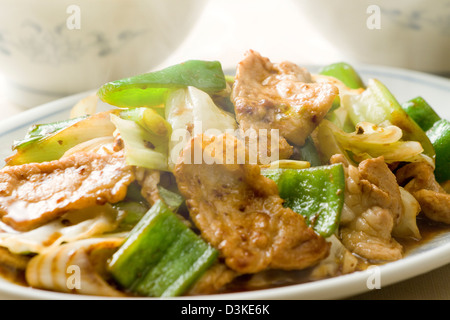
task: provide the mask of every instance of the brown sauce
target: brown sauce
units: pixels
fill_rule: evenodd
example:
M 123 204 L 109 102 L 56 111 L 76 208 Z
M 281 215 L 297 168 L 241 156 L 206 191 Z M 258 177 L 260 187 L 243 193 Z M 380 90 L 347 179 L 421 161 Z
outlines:
M 22 286 L 27 286 L 27 283 L 25 277 L 25 273 L 23 270 L 19 270 L 13 267 L 11 267 L 0 264 L 0 276 L 6 280 Z
M 403 247 L 405 256 L 413 250 L 420 246 L 425 244 L 430 241 L 437 236 L 443 233 L 450 231 L 450 226 L 442 223 L 434 222 L 420 216 L 417 219 L 417 224 L 422 238 L 420 240 L 414 239 L 396 239 Z

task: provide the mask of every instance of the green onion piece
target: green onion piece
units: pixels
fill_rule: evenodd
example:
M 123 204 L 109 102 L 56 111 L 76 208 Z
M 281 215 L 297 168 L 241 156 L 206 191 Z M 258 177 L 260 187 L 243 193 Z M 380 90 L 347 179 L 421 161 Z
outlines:
M 25 137 L 22 139 L 14 142 L 13 146 L 13 150 L 22 149 L 37 141 L 44 139 L 50 135 L 62 130 L 86 118 L 86 116 L 82 116 L 84 117 L 79 117 L 72 119 L 60 121 L 44 124 L 39 124 L 31 126 Z
M 92 139 L 101 137 L 112 136 L 115 129 L 115 127 L 110 120 L 110 116 L 113 112 L 101 112 L 80 120 L 79 119 L 55 124 L 43 125 L 40 129 L 36 127 L 32 128 L 28 134 L 28 141 L 20 144 L 16 144 L 16 153 L 5 160 L 7 165 L 18 165 L 35 162 L 42 162 L 56 160 L 63 156 L 66 151 L 81 143 Z
M 123 287 L 139 295 L 161 297 L 170 297 L 182 295 L 216 260 L 219 252 L 213 248 L 184 224 L 160 199 L 150 209 L 130 233 L 124 243 L 113 256 L 108 266 L 113 278 Z

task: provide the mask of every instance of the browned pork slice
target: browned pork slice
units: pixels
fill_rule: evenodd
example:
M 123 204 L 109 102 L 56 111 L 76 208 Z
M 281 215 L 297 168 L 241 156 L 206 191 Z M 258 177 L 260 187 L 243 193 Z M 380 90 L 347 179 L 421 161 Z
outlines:
M 403 211 L 403 207 L 400 190 L 395 177 L 384 161 L 383 157 L 365 160 L 356 167 L 348 164 L 342 155 L 334 155 L 331 159 L 331 163 L 344 163 L 346 178 L 345 203 L 341 218 L 340 235 L 342 242 L 350 251 L 370 260 L 397 260 L 402 258 L 402 247 L 392 236 L 392 231 Z
M 305 140 L 324 117 L 329 110 L 336 96 L 339 92 L 336 86 L 326 83 L 315 83 L 312 79 L 311 74 L 304 68 L 290 62 L 284 62 L 277 64 L 273 63 L 267 58 L 263 57 L 257 52 L 251 50 L 246 53 L 244 58 L 237 67 L 235 80 L 232 91 L 232 99 L 235 106 L 236 117 L 240 126 L 244 131 L 252 128 L 256 130 L 265 129 L 278 129 L 281 142 L 285 139 L 289 142 L 300 146 L 304 144 Z M 280 159 L 291 152 L 284 143 L 280 149 Z
M 406 165 L 397 170 L 396 175 L 399 182 L 408 191 L 414 196 L 419 203 L 422 211 L 428 218 L 434 221 L 450 224 L 450 196 L 440 185 L 435 179 L 433 167 L 425 162 L 415 162 Z
M 239 140 L 229 135 L 210 137 L 198 135 L 186 146 L 175 168 L 174 172 L 180 192 L 184 195 L 192 219 L 204 238 L 220 251 L 222 257 L 228 267 L 240 273 L 255 273 L 268 268 L 291 270 L 305 268 L 315 264 L 328 255 L 329 246 L 324 239 L 307 226 L 302 216 L 283 206 L 283 201 L 279 195 L 277 185 L 271 180 L 261 175 L 259 165 L 231 163 L 225 161 L 226 154 L 219 149 L 210 147 L 215 145 L 219 148 L 223 148 L 223 142 L 217 143 L 217 141 L 232 139 L 234 146 L 234 155 L 240 154 L 243 147 Z M 208 162 L 197 163 L 188 157 L 196 157 L 195 152 L 208 153 L 211 157 Z
M 123 199 L 126 195 L 128 185 L 134 180 L 134 175 L 131 167 L 126 164 L 123 153 L 112 155 L 102 155 L 94 153 L 78 153 L 71 156 L 49 162 L 24 164 L 24 165 L 5 167 L 0 172 L 0 216 L 3 222 L 17 230 L 24 231 L 30 230 L 58 217 L 70 210 L 81 209 L 105 203 L 114 203 Z

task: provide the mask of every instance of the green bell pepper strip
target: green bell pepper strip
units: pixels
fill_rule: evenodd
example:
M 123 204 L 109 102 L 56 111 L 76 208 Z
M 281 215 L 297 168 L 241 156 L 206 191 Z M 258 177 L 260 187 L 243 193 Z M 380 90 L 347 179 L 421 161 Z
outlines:
M 427 102 L 423 97 L 417 97 L 410 100 L 403 104 L 402 107 L 405 111 L 425 132 L 434 148 L 436 154 L 435 163 L 435 177 L 438 182 L 442 182 L 450 180 L 450 123 L 447 119 L 442 119 L 436 112 Z
M 365 88 L 365 85 L 360 76 L 356 71 L 350 64 L 343 62 L 331 64 L 324 67 L 319 70 L 319 74 L 324 75 L 331 76 L 339 80 L 345 84 L 349 88 L 354 89 Z
M 433 145 L 436 152 L 435 166 L 435 177 L 438 182 L 444 182 L 450 179 L 450 121 L 445 119 L 441 119 L 436 121 L 433 125 L 426 133 L 430 140 Z
M 409 116 L 420 126 L 423 131 L 426 131 L 432 127 L 435 122 L 441 119 L 439 115 L 435 111 L 422 97 L 417 97 L 408 101 L 401 106 Z
M 108 264 L 108 269 L 118 284 L 132 292 L 140 295 L 160 297 L 170 297 L 182 295 L 216 260 L 218 256 L 218 251 L 212 247 L 190 229 L 165 205 L 163 201 L 159 200 L 152 207 L 132 230 L 123 244 L 114 254 Z
M 386 121 L 402 129 L 403 135 L 402 139 L 405 141 L 416 141 L 420 142 L 426 155 L 433 159 L 435 158 L 435 152 L 434 148 L 426 134 L 415 121 L 411 119 L 393 95 L 386 86 L 376 79 L 370 79 L 366 89 L 361 95 L 346 95 L 343 102 L 349 113 L 349 116 L 355 126 L 360 122 L 366 121 L 378 125 Z
M 293 169 L 266 169 L 261 171 L 263 175 L 275 181 L 278 185 L 280 196 L 284 201 L 285 206 L 300 214 L 304 217 L 307 224 L 315 230 L 315 232 L 324 237 L 329 237 L 335 232 L 339 225 L 340 217 L 344 202 L 345 180 L 344 170 L 342 164 L 334 164 L 332 165 L 322 166 L 299 170 Z
M 218 92 L 226 88 L 226 80 L 220 62 L 214 61 L 189 60 L 183 63 L 171 66 L 165 69 L 107 83 L 102 86 L 97 93 L 100 99 L 106 103 L 120 107 L 150 107 L 164 104 L 168 93 L 171 89 L 175 89 L 190 86 L 196 87 L 210 94 Z

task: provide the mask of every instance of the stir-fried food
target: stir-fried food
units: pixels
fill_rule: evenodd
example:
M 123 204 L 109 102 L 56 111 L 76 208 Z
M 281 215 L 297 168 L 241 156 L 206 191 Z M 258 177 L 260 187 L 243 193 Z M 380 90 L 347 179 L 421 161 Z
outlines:
M 166 69 L 108 83 L 98 90 L 98 99 L 84 99 L 73 107 L 68 120 L 32 126 L 22 140 L 13 142 L 13 151 L 0 171 L 0 272 L 9 279 L 30 287 L 67 293 L 115 297 L 134 296 L 168 297 L 216 294 L 304 283 L 361 271 L 374 264 L 379 265 L 401 259 L 408 255 L 408 242 L 421 243 L 424 223 L 428 230 L 447 230 L 450 220 L 450 198 L 448 185 L 450 126 L 421 97 L 401 105 L 385 85 L 376 79 L 363 80 L 352 67 L 344 63 L 329 65 L 316 74 L 291 62 L 273 62 L 251 49 L 238 64 L 235 74 L 225 75 L 219 61 L 188 61 Z
M 92 238 L 74 242 L 63 246 L 53 247 L 32 258 L 27 265 L 25 275 L 27 281 L 32 287 L 71 293 L 98 295 L 118 297 L 126 295 L 108 284 L 104 266 L 106 260 L 122 243 L 122 238 L 111 238 L 107 239 L 101 238 Z M 67 271 L 78 272 L 82 277 L 75 279 L 70 283 L 67 282 Z
M 405 185 L 405 189 L 411 193 L 418 201 L 423 212 L 428 218 L 432 220 L 449 224 L 450 222 L 450 194 L 446 193 L 444 189 L 440 184 L 436 182 L 431 165 L 423 162 L 408 164 L 396 171 L 398 182 Z
M 125 198 L 128 186 L 134 179 L 132 168 L 126 164 L 123 155 L 100 155 L 96 153 L 79 153 L 72 156 L 50 162 L 34 163 L 8 167 L 1 171 L 0 208 L 0 215 L 5 223 L 20 231 L 28 231 L 55 219 L 70 210 L 87 208 L 100 204 L 119 202 Z
M 331 83 L 315 83 L 308 70 L 290 62 L 275 64 L 255 51 L 250 50 L 242 61 L 238 64 L 232 94 L 232 99 L 235 106 L 236 118 L 243 131 L 253 129 L 257 131 L 274 129 L 279 131 L 280 141 L 280 159 L 289 158 L 292 153 L 292 147 L 285 140 L 293 144 L 302 146 L 306 139 L 325 116 L 332 105 L 334 99 L 338 94 L 338 89 Z
M 220 148 L 227 137 L 220 136 L 209 139 L 197 135 L 188 145 L 174 171 L 180 191 L 185 198 L 192 219 L 204 238 L 215 247 L 219 249 L 227 266 L 240 273 L 255 273 L 270 268 L 289 270 L 305 268 L 315 264 L 328 254 L 328 244 L 305 224 L 303 217 L 290 209 L 283 207 L 283 201 L 279 196 L 275 182 L 261 175 L 259 166 L 246 163 L 242 164 L 222 164 L 224 159 L 214 159 L 216 164 L 207 165 L 203 163 L 193 164 L 185 158 L 186 153 L 190 157 L 196 147 L 203 152 L 213 143 Z M 244 147 L 236 138 L 230 138 L 236 154 Z M 223 154 L 214 151 L 215 157 L 223 157 Z M 220 140 L 217 145 L 213 140 Z
M 391 237 L 393 229 L 399 220 L 403 210 L 400 190 L 394 175 L 387 166 L 383 158 L 377 158 L 365 160 L 359 164 L 358 168 L 348 165 L 340 154 L 331 158 L 332 163 L 343 161 L 346 167 L 346 198 L 344 211 L 341 217 L 340 237 L 344 245 L 351 251 L 365 258 L 373 260 L 396 260 L 402 258 L 402 246 Z

